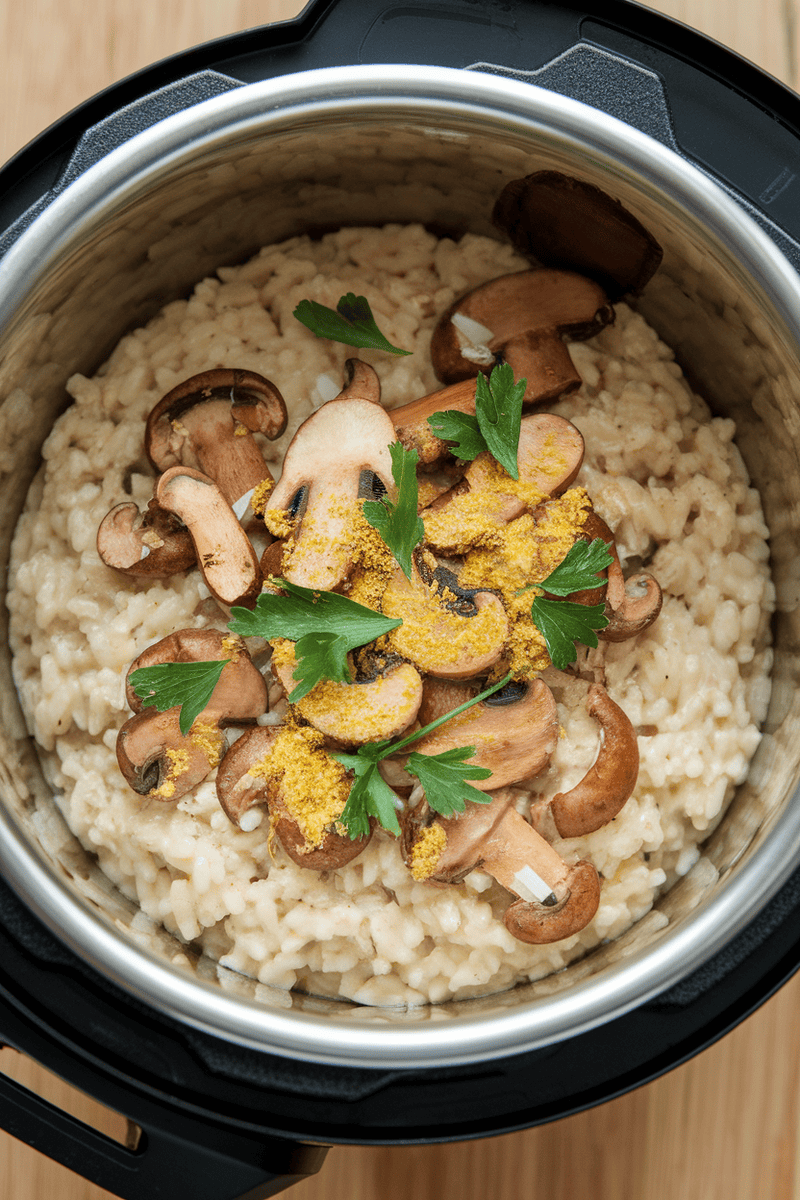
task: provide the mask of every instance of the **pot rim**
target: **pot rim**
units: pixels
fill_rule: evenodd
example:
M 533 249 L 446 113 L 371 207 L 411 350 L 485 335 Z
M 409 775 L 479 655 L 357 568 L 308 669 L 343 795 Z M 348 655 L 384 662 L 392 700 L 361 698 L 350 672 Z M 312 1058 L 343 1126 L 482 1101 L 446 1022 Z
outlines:
M 800 855 L 800 806 L 788 803 L 766 836 L 705 904 L 649 945 L 554 996 L 527 1001 L 492 1016 L 456 1016 L 443 1020 L 427 1019 L 437 1008 L 360 1010 L 370 1020 L 350 1020 L 265 1006 L 193 977 L 140 947 L 81 899 L 51 867 L 40 847 L 29 842 L 7 808 L 0 808 L 0 860 L 6 880 L 44 923 L 98 972 L 147 1005 L 213 1035 L 274 1054 L 340 1066 L 415 1068 L 469 1063 L 530 1050 L 587 1031 L 625 1014 L 690 974 L 750 924 L 790 875 Z M 83 230 L 96 226 L 110 209 L 145 183 L 219 142 L 259 126 L 276 133 L 298 122 L 339 120 L 369 110 L 387 118 L 411 110 L 417 119 L 479 118 L 485 131 L 494 124 L 500 135 L 544 138 L 586 153 L 663 198 L 711 233 L 765 292 L 796 342 L 800 340 L 797 299 L 798 276 L 768 236 L 717 182 L 669 148 L 603 112 L 534 85 L 479 71 L 434 67 L 383 65 L 323 68 L 239 87 L 163 120 L 119 146 L 64 189 L 19 237 L 0 264 L 0 327 L 5 327 L 18 302 Z

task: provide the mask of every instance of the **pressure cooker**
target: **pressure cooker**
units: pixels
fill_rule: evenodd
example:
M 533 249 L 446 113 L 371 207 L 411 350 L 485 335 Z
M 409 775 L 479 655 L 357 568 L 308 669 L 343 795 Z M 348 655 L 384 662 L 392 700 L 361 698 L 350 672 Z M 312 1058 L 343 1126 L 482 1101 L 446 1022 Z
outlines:
M 199 956 L 191 971 L 173 962 L 178 944 L 165 930 L 142 945 L 135 906 L 114 890 L 59 818 L 19 708 L 6 651 L 2 661 L 0 760 L 0 1037 L 130 1119 L 141 1132 L 135 1147 L 118 1146 L 0 1076 L 3 1124 L 9 1131 L 119 1196 L 241 1200 L 273 1195 L 317 1169 L 331 1144 L 402 1144 L 466 1139 L 523 1129 L 606 1100 L 661 1074 L 717 1039 L 773 993 L 800 965 L 800 736 L 800 621 L 800 276 L 800 99 L 719 45 L 626 0 L 593 5 L 565 0 L 313 0 L 296 20 L 223 39 L 160 62 L 95 97 L 42 134 L 0 172 L 0 401 L 35 376 L 36 402 L 15 445 L 16 464 L 1 480 L 3 562 L 47 432 L 63 404 L 67 377 L 95 369 L 125 330 L 140 324 L 222 262 L 239 262 L 261 245 L 346 224 L 421 221 L 438 231 L 491 233 L 491 204 L 500 183 L 545 167 L 568 173 L 608 192 L 652 231 L 665 250 L 659 285 L 637 302 L 717 413 L 736 418 L 742 453 L 765 504 L 778 602 L 772 699 L 760 748 L 726 818 L 704 849 L 713 872 L 687 875 L 630 932 L 555 976 L 499 995 L 420 1009 L 377 1009 L 265 988 Z

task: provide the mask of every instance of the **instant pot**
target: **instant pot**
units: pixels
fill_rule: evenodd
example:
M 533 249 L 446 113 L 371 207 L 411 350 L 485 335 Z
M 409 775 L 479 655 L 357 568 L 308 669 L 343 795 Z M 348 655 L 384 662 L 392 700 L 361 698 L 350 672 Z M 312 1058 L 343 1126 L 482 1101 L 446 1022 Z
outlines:
M 581 178 L 620 200 L 664 245 L 664 265 L 637 302 L 717 412 L 736 418 L 741 450 L 762 496 L 770 529 L 777 598 L 773 695 L 762 742 L 747 779 L 697 865 L 627 934 L 559 974 L 496 996 L 414 1010 L 376 1009 L 276 991 L 196 957 L 190 969 L 172 963 L 178 944 L 113 889 L 62 823 L 24 726 L 6 657 L 2 660 L 0 955 L 0 1037 L 130 1119 L 141 1132 L 134 1146 L 118 1146 L 1 1076 L 2 1122 L 9 1131 L 120 1197 L 258 1200 L 317 1170 L 329 1145 L 452 1141 L 523 1129 L 604 1101 L 657 1076 L 709 1045 L 775 991 L 800 964 L 799 601 L 800 597 L 800 99 L 733 53 L 636 4 L 530 0 L 314 0 L 297 20 L 223 39 L 155 65 L 87 102 L 28 145 L 0 174 L 0 396 L 14 432 L 14 464 L 1 477 L 3 561 L 46 433 L 65 402 L 64 381 L 75 371 L 91 373 L 119 338 L 222 263 L 241 261 L 263 243 L 346 224 L 423 221 L 440 233 L 491 232 L 492 201 L 507 181 L 547 167 Z

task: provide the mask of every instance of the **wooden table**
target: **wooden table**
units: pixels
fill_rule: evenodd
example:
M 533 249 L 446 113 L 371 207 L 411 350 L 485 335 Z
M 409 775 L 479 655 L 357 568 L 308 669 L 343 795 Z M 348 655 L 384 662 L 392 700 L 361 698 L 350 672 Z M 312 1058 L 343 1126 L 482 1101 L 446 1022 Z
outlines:
M 789 1200 L 800 1197 L 798 1168 L 800 1079 L 800 976 L 722 1042 L 660 1080 L 592 1111 L 523 1133 L 449 1146 L 332 1150 L 321 1173 L 290 1191 L 294 1200 L 551 1200 L 574 1200 L 588 1194 L 595 1200 Z M 0 162 L 6 159 L 51 122 L 94 93 L 147 64 L 198 43 L 256 25 L 293 16 L 301 7 L 297 0 L 43 0 L 0 0 Z M 650 6 L 721 41 L 791 86 L 797 86 L 800 0 L 660 0 Z M 105 1200 L 110 1194 L 0 1133 L 0 1200 Z M 66 1102 L 67 1088 L 7 1049 L 0 1054 L 0 1067 L 109 1133 L 120 1130 L 119 1118 L 102 1116 L 93 1103 Z

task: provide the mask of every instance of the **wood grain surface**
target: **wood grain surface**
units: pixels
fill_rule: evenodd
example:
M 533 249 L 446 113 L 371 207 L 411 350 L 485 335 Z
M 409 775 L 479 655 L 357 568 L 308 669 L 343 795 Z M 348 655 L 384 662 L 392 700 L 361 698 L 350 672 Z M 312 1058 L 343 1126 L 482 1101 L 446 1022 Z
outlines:
M 727 1038 L 668 1075 L 635 1092 L 580 1115 L 523 1133 L 445 1146 L 364 1149 L 334 1148 L 320 1174 L 291 1189 L 292 1200 L 547 1200 L 763 1200 L 799 1199 L 798 1148 L 800 1033 L 800 978 L 795 979 Z M 45 0 L 0 0 L 0 161 L 4 161 L 50 123 L 88 97 L 134 71 L 192 45 L 264 23 L 293 17 L 301 7 L 297 0 Z M 722 42 L 791 86 L 797 86 L 799 0 L 661 0 L 650 6 Z M 111 1195 L 7 1136 L 0 1133 L 0 1200 L 104 1200 Z M 68 1103 L 67 1088 L 34 1064 L 5 1049 L 0 1056 L 0 1068 L 114 1136 L 125 1136 L 120 1118 L 102 1114 L 92 1102 Z

